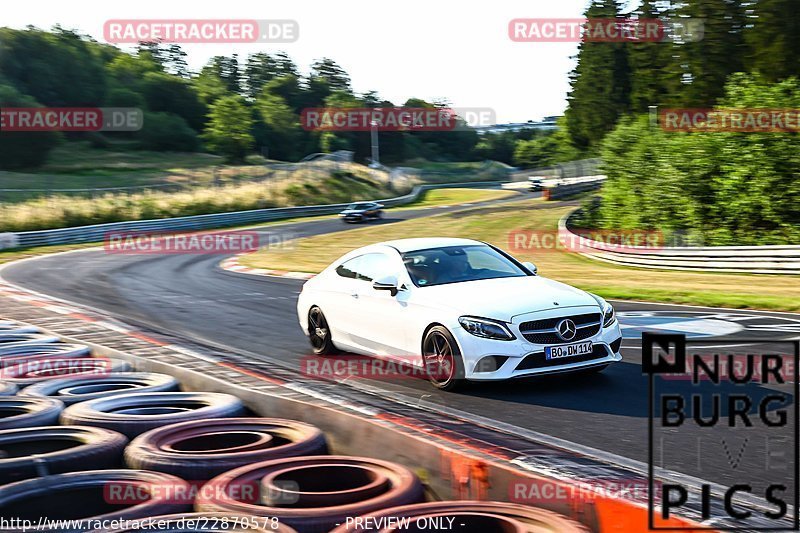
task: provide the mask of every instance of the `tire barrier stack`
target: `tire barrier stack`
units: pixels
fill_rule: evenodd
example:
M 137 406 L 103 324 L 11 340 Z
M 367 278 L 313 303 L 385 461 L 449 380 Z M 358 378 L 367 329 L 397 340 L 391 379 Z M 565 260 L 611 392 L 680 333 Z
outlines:
M 38 525 L 42 519 L 75 521 L 70 527 L 61 522 L 57 531 L 153 531 L 182 532 L 264 532 L 303 533 L 348 532 L 354 517 L 393 517 L 410 520 L 409 531 L 445 518 L 458 520 L 458 531 L 558 532 L 583 533 L 589 529 L 556 513 L 528 506 L 488 502 L 427 502 L 422 482 L 416 474 L 400 464 L 364 457 L 330 455 L 326 437 L 319 428 L 300 421 L 253 416 L 238 397 L 225 393 L 180 391 L 178 380 L 166 374 L 132 371 L 130 363 L 92 358 L 89 347 L 53 341 L 13 347 L 0 341 L 0 363 L 7 381 L 0 383 L 0 519 L 15 519 Z M 17 331 L 27 326 L 0 321 L 0 327 Z M 4 527 L 3 532 L 25 530 L 19 521 L 18 526 Z M 393 528 L 370 529 L 362 525 L 358 531 L 388 531 Z M 98 529 L 97 522 L 122 524 Z
M 44 381 L 29 386 L 19 394 L 25 396 L 31 396 L 54 397 L 69 405 L 85 401 L 125 394 L 133 392 L 137 393 L 152 392 L 169 392 L 178 390 L 178 382 L 173 377 L 163 374 L 139 372 L 125 372 L 95 376 L 82 376 L 61 378 Z
M 239 467 L 268 460 L 310 455 L 321 455 L 329 453 L 323 433 L 317 428 L 305 423 L 289 420 L 262 418 L 230 418 L 224 419 L 182 422 L 154 429 L 134 438 L 125 451 L 125 462 L 130 468 L 154 470 L 193 480 L 208 480 Z
M 330 530 L 350 517 L 359 516 L 382 509 L 423 501 L 423 487 L 417 476 L 405 467 L 391 463 L 367 458 L 339 456 L 313 456 L 281 459 L 247 465 L 223 474 L 211 480 L 195 506 L 201 511 L 243 514 L 266 517 L 275 517 L 301 532 L 322 533 Z M 246 490 L 254 484 L 260 486 L 258 501 L 246 501 L 246 495 L 254 492 Z

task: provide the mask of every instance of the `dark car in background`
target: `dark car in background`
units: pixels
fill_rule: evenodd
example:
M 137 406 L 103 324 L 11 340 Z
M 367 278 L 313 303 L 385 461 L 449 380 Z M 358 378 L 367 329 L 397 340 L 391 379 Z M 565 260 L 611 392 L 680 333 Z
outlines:
M 374 202 L 357 202 L 349 205 L 346 209 L 339 213 L 339 216 L 343 222 L 360 222 L 372 219 L 378 219 L 382 218 L 383 214 L 382 208 L 384 207 L 382 204 Z

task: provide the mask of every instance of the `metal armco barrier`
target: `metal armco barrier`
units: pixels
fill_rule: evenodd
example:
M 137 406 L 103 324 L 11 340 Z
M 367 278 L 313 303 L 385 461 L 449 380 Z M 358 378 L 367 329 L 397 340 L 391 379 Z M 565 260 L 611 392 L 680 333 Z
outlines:
M 131 221 L 65 228 L 0 234 L 0 250 L 7 248 L 26 248 L 39 246 L 79 243 L 101 242 L 110 232 L 144 232 L 193 231 L 263 222 L 287 218 L 334 214 L 344 209 L 348 204 L 332 204 L 262 209 L 140 221 Z M 481 187 L 499 185 L 501 182 L 474 182 L 427 185 L 419 185 L 406 195 L 388 199 L 376 200 L 389 207 L 401 205 L 415 201 L 425 191 L 434 189 L 464 187 Z
M 559 221 L 559 236 L 562 243 L 569 242 L 572 248 L 585 257 L 622 265 L 657 269 L 688 270 L 764 274 L 800 274 L 800 245 L 750 246 L 682 247 L 664 247 L 660 248 L 633 246 L 618 247 L 585 238 L 568 229 L 568 216 Z
M 10 248 L 15 248 L 19 246 L 19 241 L 17 235 L 13 233 L 0 233 L 0 250 Z
M 590 176 L 571 178 L 564 180 L 551 180 L 545 181 L 543 189 L 543 199 L 550 200 L 560 199 L 584 192 L 598 189 L 607 178 L 602 175 Z

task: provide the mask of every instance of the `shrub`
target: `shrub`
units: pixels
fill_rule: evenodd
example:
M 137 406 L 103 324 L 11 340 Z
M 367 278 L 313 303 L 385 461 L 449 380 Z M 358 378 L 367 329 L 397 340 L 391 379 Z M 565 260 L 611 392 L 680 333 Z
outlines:
M 197 135 L 181 117 L 168 113 L 148 113 L 144 114 L 143 128 L 136 135 L 142 149 L 161 151 L 175 151 L 192 152 L 198 149 L 199 144 Z
M 0 168 L 9 169 L 31 168 L 40 166 L 46 162 L 48 154 L 58 143 L 60 139 L 60 134 L 56 132 L 34 132 L 0 131 Z M 29 96 L 22 94 L 14 88 L 8 85 L 0 85 L 0 107 L 43 107 Z

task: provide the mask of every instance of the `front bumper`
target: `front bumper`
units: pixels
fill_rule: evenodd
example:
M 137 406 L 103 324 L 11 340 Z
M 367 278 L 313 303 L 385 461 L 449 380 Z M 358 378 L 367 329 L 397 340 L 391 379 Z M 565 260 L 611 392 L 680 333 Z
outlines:
M 622 357 L 619 352 L 622 338 L 619 324 L 616 320 L 610 327 L 600 329 L 597 334 L 585 339 L 593 343 L 593 352 L 589 354 L 548 361 L 545 357 L 545 347 L 555 344 L 535 344 L 526 340 L 521 334 L 517 326 L 512 324 L 511 329 L 518 339 L 510 341 L 504 341 L 481 338 L 468 333 L 461 327 L 455 328 L 452 332 L 460 348 L 464 362 L 466 379 L 480 381 L 502 380 L 520 377 L 568 372 L 599 366 L 621 361 Z

